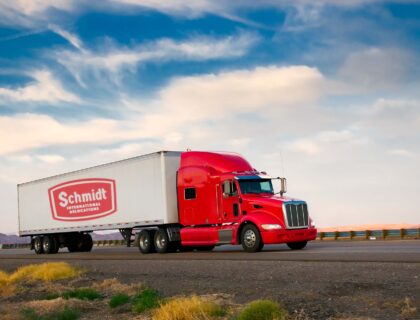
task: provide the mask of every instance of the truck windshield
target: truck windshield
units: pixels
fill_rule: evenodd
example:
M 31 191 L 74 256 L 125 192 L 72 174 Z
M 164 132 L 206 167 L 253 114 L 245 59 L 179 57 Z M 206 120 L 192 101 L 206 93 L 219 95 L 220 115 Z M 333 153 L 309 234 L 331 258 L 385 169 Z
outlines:
M 256 180 L 239 180 L 240 189 L 242 194 L 253 194 L 268 193 L 272 194 L 274 193 L 271 180 L 269 179 L 260 179 Z

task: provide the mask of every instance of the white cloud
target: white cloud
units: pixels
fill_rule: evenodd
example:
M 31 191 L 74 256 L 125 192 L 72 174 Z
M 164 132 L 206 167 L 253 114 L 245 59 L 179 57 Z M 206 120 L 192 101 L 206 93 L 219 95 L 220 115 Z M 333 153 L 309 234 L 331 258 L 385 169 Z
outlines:
M 25 86 L 14 89 L 5 88 L 0 87 L 0 100 L 4 100 L 20 102 L 40 102 L 52 104 L 59 102 L 68 102 L 77 103 L 81 100 L 75 95 L 65 90 L 59 81 L 55 79 L 49 70 L 36 70 L 28 75 L 35 80 Z
M 56 52 L 53 57 L 69 70 L 82 85 L 84 82 L 82 77 L 94 74 L 98 78 L 102 77 L 103 73 L 110 73 L 114 75 L 124 70 L 135 71 L 137 67 L 143 63 L 150 62 L 162 62 L 176 60 L 196 61 L 218 59 L 229 59 L 245 55 L 248 51 L 258 40 L 258 36 L 253 33 L 247 33 L 243 32 L 236 35 L 223 38 L 204 37 L 204 36 L 181 41 L 175 41 L 171 39 L 162 39 L 147 43 L 130 47 L 119 47 L 114 44 L 110 44 L 94 51 L 89 51 L 85 50 L 78 52 L 65 50 Z M 76 42 L 74 45 L 82 48 L 82 44 L 66 35 L 70 42 Z
M 60 155 L 50 154 L 44 154 L 42 155 L 37 155 L 36 158 L 48 164 L 54 164 L 59 163 L 65 161 L 65 159 L 64 157 Z
M 51 24 L 49 24 L 48 28 L 65 39 L 73 46 L 81 51 L 83 51 L 83 43 L 81 39 L 76 35 L 69 32 L 63 29 L 57 25 Z
M 49 20 L 50 16 L 49 14 L 52 9 L 69 12 L 75 10 L 75 5 L 77 1 L 59 0 L 16 0 L 12 1 L 0 1 L 0 24 L 13 25 L 20 25 L 26 27 L 32 27 L 36 25 L 40 22 L 44 22 Z
M 353 87 L 359 88 L 368 91 L 374 89 L 388 88 L 392 86 L 398 85 L 405 76 L 410 63 L 410 54 L 400 49 L 390 48 L 369 48 L 349 54 L 344 63 L 338 72 L 338 77 L 349 83 Z
M 351 130 L 345 129 L 346 130 L 333 131 L 335 130 L 326 131 L 322 131 L 310 137 L 300 138 L 288 144 L 288 149 L 310 155 L 315 155 L 320 154 L 326 152 L 335 151 L 339 150 L 336 148 L 341 145 L 364 145 L 369 142 L 366 137 L 362 137 Z
M 0 136 L 8 136 L 7 142 L 0 145 L 0 154 L 7 154 L 54 145 L 89 143 L 107 144 L 120 141 L 144 138 L 153 138 L 166 137 L 166 143 L 180 141 L 187 125 L 196 126 L 203 122 L 225 118 L 233 117 L 237 114 L 255 112 L 295 112 L 299 115 L 302 111 L 297 109 L 301 104 L 312 103 L 318 99 L 324 76 L 316 69 L 303 66 L 287 67 L 277 67 L 273 66 L 246 70 L 239 70 L 210 75 L 191 77 L 185 77 L 174 79 L 168 86 L 161 90 L 155 100 L 147 102 L 142 112 L 129 114 L 125 120 L 97 119 L 83 122 L 69 123 L 62 123 L 46 115 L 22 114 L 0 117 Z

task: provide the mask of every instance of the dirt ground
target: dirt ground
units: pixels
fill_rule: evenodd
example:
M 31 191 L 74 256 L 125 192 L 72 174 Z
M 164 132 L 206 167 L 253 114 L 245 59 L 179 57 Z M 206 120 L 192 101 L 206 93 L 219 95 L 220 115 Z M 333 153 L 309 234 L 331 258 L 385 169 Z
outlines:
M 315 319 L 378 319 L 382 320 L 411 319 L 420 319 L 420 263 L 358 263 L 336 262 L 298 262 L 276 261 L 201 261 L 197 260 L 187 261 L 118 261 L 99 261 L 91 260 L 75 263 L 89 271 L 79 285 L 90 286 L 105 279 L 114 278 L 125 284 L 145 284 L 156 289 L 165 297 L 194 294 L 202 295 L 211 294 L 223 297 L 233 305 L 246 303 L 255 299 L 270 298 L 282 304 L 294 318 L 304 320 Z M 12 259 L 1 261 L 0 269 L 11 271 L 25 262 Z M 102 311 L 94 319 L 122 319 L 115 314 L 104 315 Z M 2 308 L 8 304 L 18 302 L 19 297 L 1 301 Z M 25 299 L 35 299 L 36 292 L 27 291 Z

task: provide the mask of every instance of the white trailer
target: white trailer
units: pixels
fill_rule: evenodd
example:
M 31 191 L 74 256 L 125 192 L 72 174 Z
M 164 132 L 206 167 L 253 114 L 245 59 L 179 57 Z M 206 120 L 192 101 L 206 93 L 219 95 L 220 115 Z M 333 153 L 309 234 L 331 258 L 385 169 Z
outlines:
M 179 220 L 177 206 L 177 193 L 176 183 L 177 171 L 180 164 L 181 152 L 163 151 L 149 154 L 63 174 L 18 185 L 19 236 L 31 236 L 33 249 L 38 253 L 56 253 L 60 247 L 68 247 L 69 251 L 90 251 L 92 247 L 92 240 L 89 231 L 119 229 L 129 246 L 133 228 L 177 224 Z M 176 237 L 180 234 L 174 229 L 172 237 Z

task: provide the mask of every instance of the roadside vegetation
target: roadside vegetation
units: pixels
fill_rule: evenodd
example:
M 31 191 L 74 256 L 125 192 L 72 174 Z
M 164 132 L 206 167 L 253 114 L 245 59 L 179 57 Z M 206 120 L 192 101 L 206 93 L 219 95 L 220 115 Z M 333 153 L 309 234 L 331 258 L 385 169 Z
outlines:
M 107 279 L 100 281 L 93 279 L 90 273 L 63 262 L 23 266 L 10 274 L 0 270 L 0 319 L 5 320 L 67 320 L 90 319 L 114 319 L 123 320 L 127 319 L 174 320 L 312 320 L 304 311 L 290 313 L 275 301 L 271 300 L 256 300 L 243 305 L 234 303 L 232 296 L 225 294 L 179 296 L 166 298 L 153 288 L 140 284 L 128 284 L 122 283 L 116 279 Z M 407 298 L 396 305 L 400 309 L 401 319 L 413 319 L 417 312 L 411 300 Z M 329 320 L 366 320 L 370 318 L 347 317 L 337 316 Z

